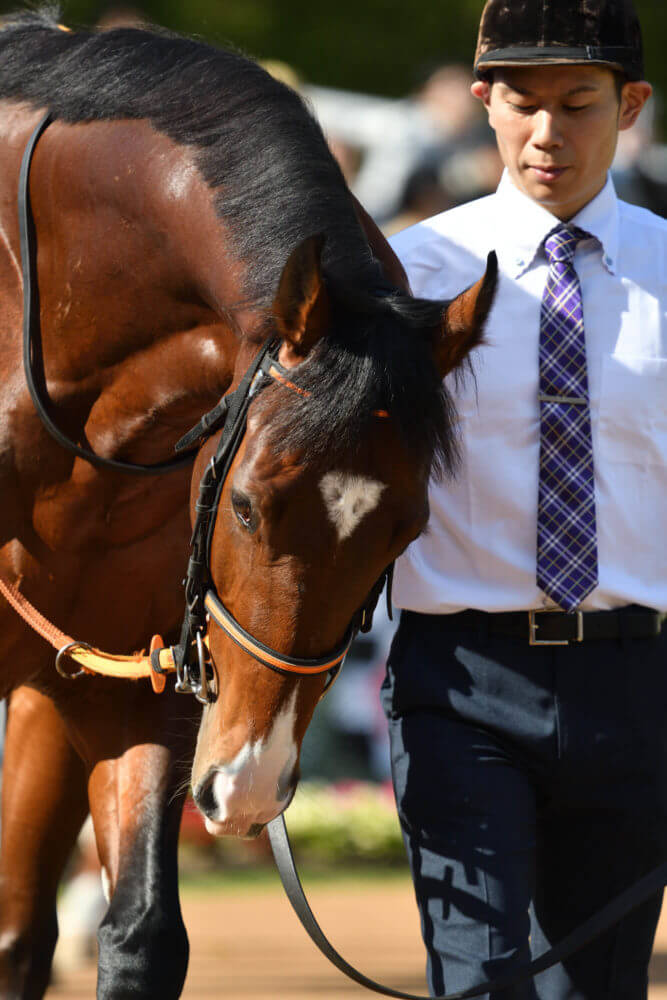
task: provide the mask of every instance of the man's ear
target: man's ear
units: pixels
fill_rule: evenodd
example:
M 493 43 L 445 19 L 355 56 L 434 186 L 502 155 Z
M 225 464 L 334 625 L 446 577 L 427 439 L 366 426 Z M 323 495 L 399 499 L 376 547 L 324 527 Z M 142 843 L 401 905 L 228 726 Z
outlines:
M 486 80 L 476 80 L 470 87 L 471 94 L 477 99 L 481 100 L 487 110 L 490 108 L 491 88 L 491 84 Z
M 462 363 L 471 350 L 483 343 L 484 326 L 492 306 L 498 279 L 498 266 L 496 253 L 492 251 L 488 254 L 486 272 L 481 279 L 450 302 L 443 312 L 442 324 L 436 332 L 434 339 L 434 350 L 435 360 L 439 373 L 443 377 Z
M 272 313 L 278 335 L 284 340 L 280 355 L 280 361 L 288 366 L 297 364 L 304 359 L 326 330 L 330 320 L 330 308 L 321 268 L 321 256 L 326 237 L 322 234 L 317 234 L 306 239 L 292 251 L 283 269 L 272 309 Z
M 623 131 L 632 127 L 635 123 L 644 106 L 652 94 L 652 87 L 647 81 L 627 81 L 622 88 L 619 118 L 619 130 Z

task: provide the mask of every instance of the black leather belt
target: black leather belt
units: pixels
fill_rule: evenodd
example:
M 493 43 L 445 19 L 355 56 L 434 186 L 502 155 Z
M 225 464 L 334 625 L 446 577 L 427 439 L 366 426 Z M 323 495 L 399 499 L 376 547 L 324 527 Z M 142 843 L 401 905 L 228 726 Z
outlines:
M 549 609 L 517 612 L 489 613 L 472 609 L 450 615 L 426 616 L 438 619 L 446 629 L 477 631 L 487 634 L 523 638 L 531 645 L 562 645 L 599 639 L 654 638 L 660 634 L 667 615 L 635 604 L 614 610 L 567 613 L 563 611 Z

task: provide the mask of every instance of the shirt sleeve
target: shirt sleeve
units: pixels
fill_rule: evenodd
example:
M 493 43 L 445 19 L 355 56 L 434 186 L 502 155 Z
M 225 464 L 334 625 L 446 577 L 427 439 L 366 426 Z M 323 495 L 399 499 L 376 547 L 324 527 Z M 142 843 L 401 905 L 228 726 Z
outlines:
M 485 270 L 487 249 L 479 245 L 475 247 L 466 236 L 466 231 L 475 227 L 460 225 L 464 217 L 457 208 L 395 234 L 389 242 L 405 269 L 413 296 L 431 299 L 451 300 L 481 277 Z

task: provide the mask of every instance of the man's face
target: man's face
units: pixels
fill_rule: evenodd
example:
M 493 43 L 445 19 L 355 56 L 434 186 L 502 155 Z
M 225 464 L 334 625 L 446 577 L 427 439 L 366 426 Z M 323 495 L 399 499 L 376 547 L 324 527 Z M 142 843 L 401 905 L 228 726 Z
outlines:
M 516 187 L 564 222 L 569 220 L 601 191 L 614 156 L 619 131 L 632 126 L 652 90 L 645 82 L 624 84 L 620 102 L 613 72 L 602 67 L 556 65 L 518 68 L 510 67 L 494 70 L 493 83 L 478 82 L 473 85 L 473 94 L 483 100 L 488 111 L 490 125 L 495 131 L 500 154 Z

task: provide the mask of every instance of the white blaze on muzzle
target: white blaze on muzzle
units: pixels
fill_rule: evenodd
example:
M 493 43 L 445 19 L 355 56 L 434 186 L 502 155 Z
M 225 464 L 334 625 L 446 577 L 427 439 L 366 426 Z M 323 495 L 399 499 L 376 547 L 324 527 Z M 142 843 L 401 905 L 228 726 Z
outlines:
M 232 822 L 238 815 L 250 824 L 263 824 L 274 818 L 285 805 L 292 790 L 292 780 L 298 753 L 294 734 L 297 692 L 296 687 L 288 702 L 276 716 L 268 734 L 255 742 L 249 741 L 242 747 L 230 763 L 218 767 L 212 785 L 212 791 L 216 807 L 215 813 L 206 821 L 210 833 L 217 833 L 216 824 Z

